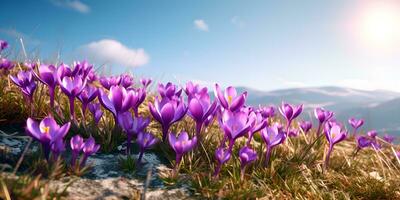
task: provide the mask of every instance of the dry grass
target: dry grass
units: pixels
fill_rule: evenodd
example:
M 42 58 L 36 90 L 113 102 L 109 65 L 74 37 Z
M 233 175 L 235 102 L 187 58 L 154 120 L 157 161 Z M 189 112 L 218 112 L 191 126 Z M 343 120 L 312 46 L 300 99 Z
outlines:
M 234 154 L 228 163 L 223 166 L 218 180 L 211 177 L 216 163 L 214 156 L 215 150 L 222 138 L 222 132 L 215 122 L 212 126 L 203 131 L 201 142 L 195 150 L 185 155 L 180 167 L 180 172 L 186 176 L 171 177 L 167 174 L 162 177 L 166 185 L 183 184 L 187 183 L 195 195 L 208 198 L 237 199 L 252 199 L 264 197 L 270 199 L 400 199 L 400 161 L 395 158 L 392 148 L 388 143 L 380 150 L 366 149 L 354 154 L 355 145 L 353 137 L 335 146 L 328 171 L 323 171 L 322 165 L 326 146 L 326 142 L 324 137 L 317 138 L 314 132 L 291 139 L 273 150 L 269 167 L 263 166 L 264 160 L 265 146 L 257 133 L 251 145 L 258 151 L 259 160 L 247 167 L 245 179 L 240 181 L 240 165 L 237 153 L 240 147 L 244 146 L 245 138 L 238 140 L 234 148 Z M 49 101 L 46 87 L 39 83 L 34 99 L 35 103 L 33 109 L 26 105 L 19 90 L 3 76 L 0 80 L 0 121 L 2 125 L 12 123 L 24 123 L 27 117 L 43 118 L 50 112 L 61 124 L 69 120 L 69 113 L 67 99 L 60 91 L 56 91 L 56 107 L 53 111 L 49 107 Z M 15 179 L 1 178 L 2 191 L 0 198 L 7 199 L 7 190 L 11 199 L 32 199 L 45 195 L 46 199 L 50 195 L 45 184 L 39 184 L 41 176 L 53 178 L 62 174 L 54 172 L 65 171 L 65 165 L 58 166 L 53 171 L 38 160 L 35 165 L 38 176 L 25 176 Z M 94 124 L 91 114 L 87 111 L 85 123 L 75 123 L 68 134 L 67 139 L 76 134 L 87 136 L 92 135 L 101 146 L 101 152 L 111 152 L 126 139 L 121 129 L 114 127 L 114 121 L 112 115 L 106 111 L 98 126 Z M 170 131 L 177 132 L 184 130 L 190 133 L 194 133 L 194 123 L 190 118 L 185 119 L 171 127 Z M 167 143 L 161 143 L 153 150 L 171 161 L 171 167 L 175 157 L 173 152 Z M 160 125 L 153 120 L 148 129 L 161 138 L 161 132 Z M 148 101 L 154 100 L 150 95 L 140 108 L 141 115 L 150 117 L 147 107 Z M 80 110 L 80 102 L 76 101 L 77 122 L 82 122 L 82 114 Z M 135 166 L 130 165 L 123 167 L 129 169 Z M 25 187 L 32 188 L 25 191 Z

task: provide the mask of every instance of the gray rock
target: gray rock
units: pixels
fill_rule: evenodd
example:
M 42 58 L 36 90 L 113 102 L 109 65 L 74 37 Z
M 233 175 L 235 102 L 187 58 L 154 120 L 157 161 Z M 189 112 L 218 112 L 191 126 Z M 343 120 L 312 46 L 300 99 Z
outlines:
M 165 163 L 162 162 L 159 156 L 151 152 L 146 152 L 143 157 L 143 163 L 140 168 L 133 172 L 125 172 L 119 168 L 119 157 L 126 157 L 124 153 L 125 149 L 125 145 L 121 145 L 120 149 L 120 153 L 104 154 L 99 154 L 93 155 L 86 161 L 91 167 L 91 171 L 82 177 L 69 176 L 56 180 L 50 180 L 50 189 L 61 192 L 66 188 L 67 195 L 66 199 L 83 199 L 87 200 L 94 199 L 102 199 L 106 200 L 119 199 L 140 199 L 144 194 L 147 199 L 191 199 L 191 194 L 185 186 L 178 186 L 172 189 L 165 187 L 159 176 L 161 172 L 170 170 Z M 15 139 L 11 138 L 0 138 L 0 152 L 3 148 L 9 156 L 16 158 L 24 150 L 27 140 L 19 138 Z M 148 177 L 149 180 L 148 188 L 146 188 L 146 194 L 143 193 Z M 29 153 L 34 147 L 37 151 L 37 146 L 31 145 Z M 138 155 L 133 153 L 132 157 L 136 160 Z M 7 163 L 13 166 L 15 163 Z M 65 156 L 70 154 L 66 151 Z M 69 158 L 65 157 L 68 163 Z M 148 173 L 152 176 L 147 177 Z

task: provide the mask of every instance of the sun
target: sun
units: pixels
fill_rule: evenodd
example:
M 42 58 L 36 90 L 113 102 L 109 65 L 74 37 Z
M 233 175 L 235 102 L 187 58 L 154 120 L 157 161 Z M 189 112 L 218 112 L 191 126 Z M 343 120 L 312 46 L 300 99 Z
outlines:
M 400 42 L 400 5 L 396 2 L 378 1 L 365 7 L 362 11 L 358 21 L 359 27 L 358 33 L 361 38 L 367 45 L 371 45 L 375 47 L 389 47 L 398 46 Z

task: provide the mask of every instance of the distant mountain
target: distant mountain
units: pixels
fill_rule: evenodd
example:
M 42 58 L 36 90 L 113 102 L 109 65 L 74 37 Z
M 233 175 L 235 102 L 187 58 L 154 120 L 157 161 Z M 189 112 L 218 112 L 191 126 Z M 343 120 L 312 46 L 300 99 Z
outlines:
M 395 133 L 400 136 L 400 98 L 396 98 L 373 106 L 363 106 L 357 107 L 340 112 L 338 115 L 339 118 L 347 118 L 351 116 L 357 116 L 366 119 L 367 123 L 367 128 L 381 130 L 390 133 Z
M 304 103 L 312 107 L 323 106 L 327 108 L 337 108 L 341 109 L 345 107 L 352 107 L 357 104 L 362 105 L 367 105 L 371 106 L 400 97 L 400 93 L 382 90 L 370 91 L 358 90 L 349 88 L 335 87 L 322 87 L 298 88 L 278 90 L 267 92 L 260 91 L 243 87 L 237 88 L 238 92 L 248 91 L 249 95 L 248 96 L 247 103 L 251 105 L 266 104 L 279 104 L 283 101 L 296 104 L 300 103 Z
M 339 87 L 320 87 L 298 88 L 278 90 L 266 92 L 243 87 L 237 87 L 238 92 L 248 91 L 247 104 L 253 106 L 274 104 L 275 105 L 280 105 L 282 101 L 297 104 L 305 104 L 305 112 L 304 117 L 308 118 L 313 108 L 322 107 L 334 111 L 338 119 L 346 122 L 349 117 L 355 116 L 364 118 L 366 121 L 365 129 L 375 129 L 385 131 L 392 133 L 396 131 L 400 133 L 400 93 L 382 90 L 368 91 Z

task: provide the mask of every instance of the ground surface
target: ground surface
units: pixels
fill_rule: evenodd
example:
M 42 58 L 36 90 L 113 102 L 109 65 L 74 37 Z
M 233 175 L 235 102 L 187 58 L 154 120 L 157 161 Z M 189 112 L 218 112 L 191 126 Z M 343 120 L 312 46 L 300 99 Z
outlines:
M 58 180 L 51 180 L 49 185 L 51 189 L 55 191 L 59 190 L 60 192 L 66 188 L 67 195 L 64 199 L 138 199 L 144 195 L 146 196 L 146 199 L 190 199 L 191 194 L 187 188 L 183 187 L 171 188 L 167 188 L 159 178 L 158 174 L 169 170 L 154 153 L 146 153 L 143 158 L 145 162 L 142 168 L 134 173 L 126 173 L 119 169 L 118 158 L 124 155 L 121 153 L 114 153 L 112 154 L 98 154 L 89 158 L 88 163 L 92 165 L 92 170 L 87 174 L 82 177 L 64 177 Z M 14 159 L 21 154 L 27 143 L 25 138 L 6 138 L 4 137 L 0 139 L 0 150 L 2 153 L 2 162 L 9 162 L 3 166 L 6 171 L 11 171 Z M 33 152 L 39 148 L 33 144 L 28 154 Z M 124 149 L 121 145 L 118 149 L 123 153 Z M 6 173 L 2 175 L 12 177 L 11 173 Z M 145 185 L 148 180 L 148 186 Z M 143 191 L 146 187 L 146 192 Z

